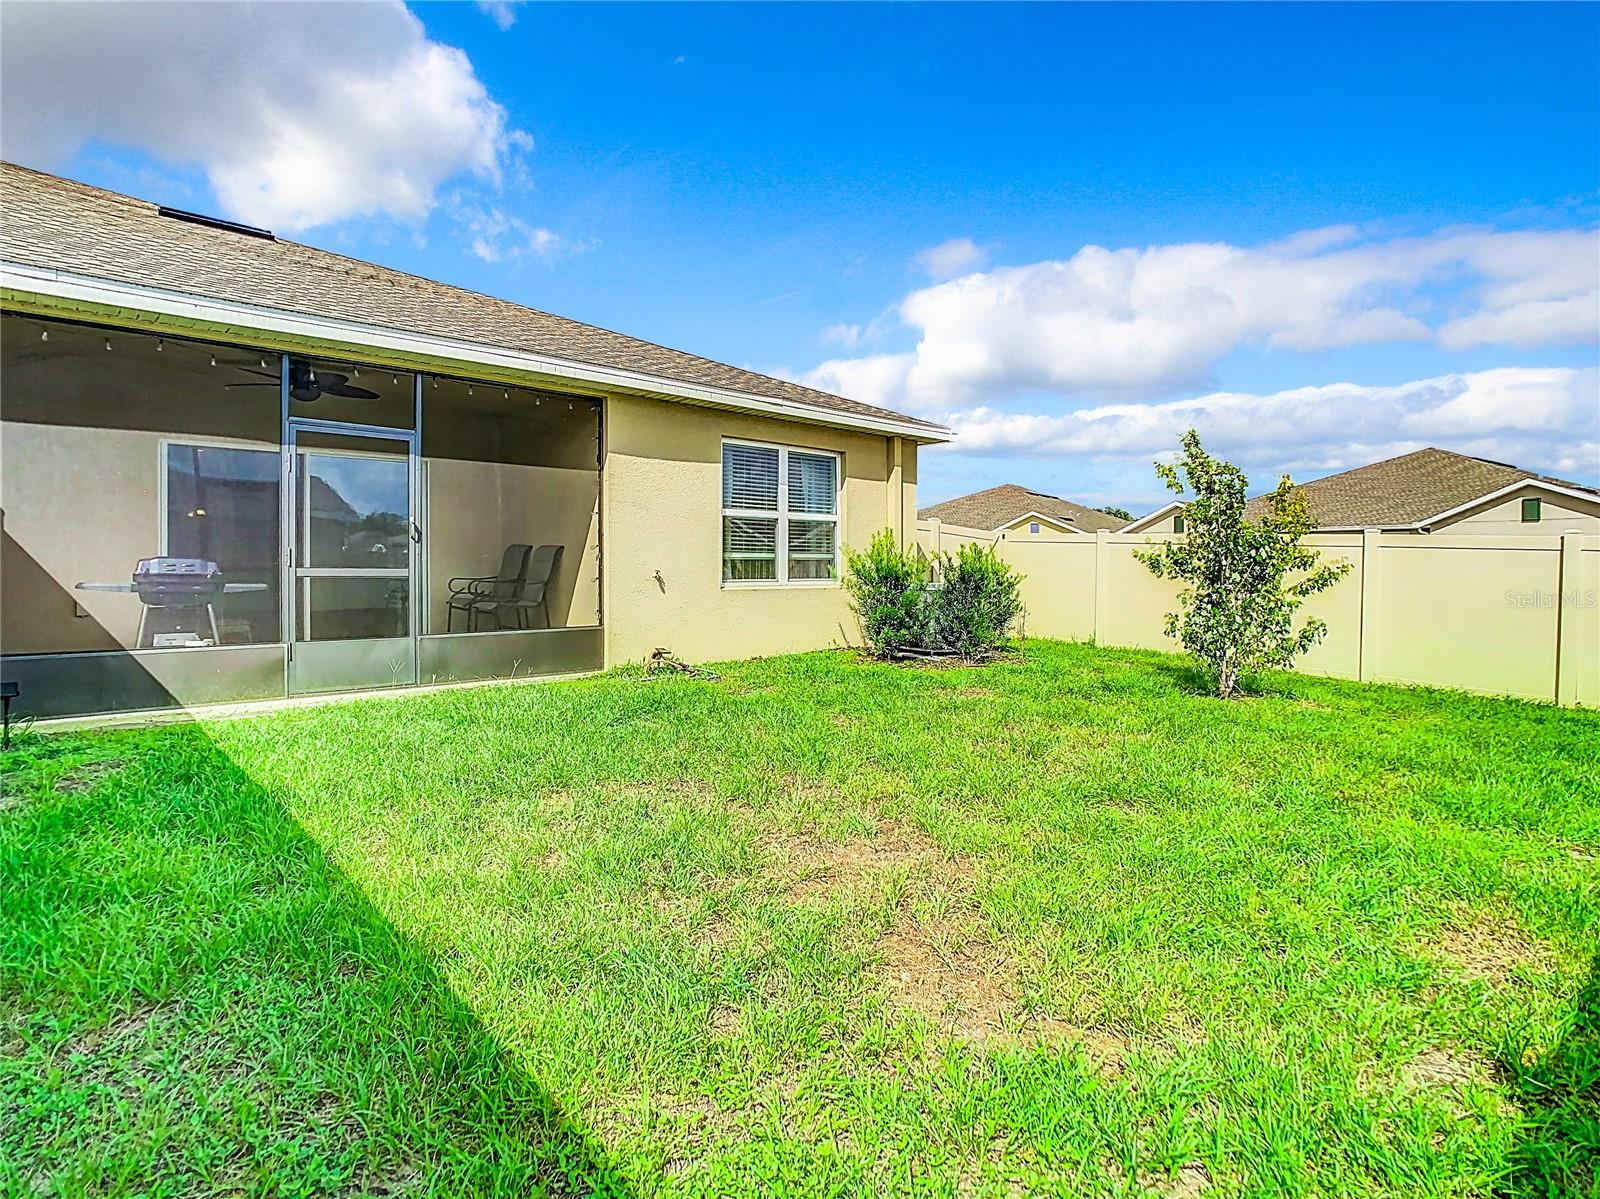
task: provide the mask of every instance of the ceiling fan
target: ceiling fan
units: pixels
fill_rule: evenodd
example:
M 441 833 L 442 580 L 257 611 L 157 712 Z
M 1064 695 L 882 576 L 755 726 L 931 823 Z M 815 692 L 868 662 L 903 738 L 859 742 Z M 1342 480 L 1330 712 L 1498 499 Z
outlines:
M 330 371 L 317 371 L 307 362 L 298 361 L 289 363 L 290 398 L 303 403 L 311 403 L 326 395 L 362 400 L 374 400 L 380 398 L 378 393 L 361 387 L 349 385 L 347 375 Z M 227 389 L 252 387 L 280 386 L 278 377 L 271 373 L 240 367 L 244 373 L 258 376 L 268 382 L 227 384 Z

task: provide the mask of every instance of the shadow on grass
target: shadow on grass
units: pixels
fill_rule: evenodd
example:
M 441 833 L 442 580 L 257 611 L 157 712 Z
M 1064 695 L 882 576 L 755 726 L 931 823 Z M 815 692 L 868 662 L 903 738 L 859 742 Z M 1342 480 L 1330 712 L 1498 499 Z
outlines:
M 388 925 L 267 791 L 212 745 L 199 729 L 54 741 L 34 737 L 0 762 L 7 795 L 0 820 L 0 1193 L 351 1195 L 623 1195 L 626 1190 L 595 1143 L 565 1119 L 535 1081 L 497 1045 L 424 954 Z
M 1516 1097 L 1528 1114 L 1522 1138 L 1512 1156 L 1510 1169 L 1501 1193 L 1519 1198 L 1600 1195 L 1600 957 L 1592 962 L 1589 980 L 1577 998 L 1571 1028 L 1559 1044 L 1534 1064 L 1505 1063 L 1516 1080 Z

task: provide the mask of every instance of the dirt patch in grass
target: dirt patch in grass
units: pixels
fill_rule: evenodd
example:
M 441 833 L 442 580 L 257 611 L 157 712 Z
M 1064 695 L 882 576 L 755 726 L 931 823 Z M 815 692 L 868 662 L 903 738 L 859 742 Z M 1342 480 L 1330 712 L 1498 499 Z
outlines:
M 1013 1011 L 1016 1001 L 1014 971 L 994 947 L 980 940 L 941 945 L 940 930 L 903 915 L 877 943 L 883 957 L 883 968 L 895 1006 L 922 1014 L 963 1040 L 982 1042 L 1002 1036 L 1005 1016 Z
M 1480 1056 L 1461 1050 L 1435 1047 L 1424 1051 L 1405 1065 L 1401 1072 L 1403 1080 L 1410 1086 L 1420 1088 L 1450 1087 L 1488 1080 L 1490 1070 L 1487 1061 Z
M 1514 972 L 1523 965 L 1541 970 L 1551 968 L 1552 956 L 1548 948 L 1527 935 L 1513 916 L 1463 910 L 1455 923 L 1441 930 L 1427 947 L 1433 956 L 1444 959 L 1467 977 L 1484 980 L 1496 986 L 1504 986 L 1514 981 Z
M 60 794 L 79 794 L 91 790 L 99 780 L 121 769 L 124 765 L 123 759 L 109 759 L 101 761 L 85 763 L 71 769 L 55 782 L 53 790 Z
M 1135 1177 L 1139 1188 L 1147 1194 L 1157 1196 L 1161 1199 L 1195 1199 L 1212 1186 L 1213 1180 L 1207 1167 L 1202 1162 L 1195 1161 L 1184 1164 L 1172 1175 L 1164 1171 L 1140 1170 Z M 1104 1171 L 1112 1179 L 1120 1181 L 1126 1178 L 1126 1170 L 1120 1161 L 1106 1157 L 1101 1164 Z
M 1044 1013 L 1024 1011 L 1018 1003 L 1018 972 L 1005 954 L 981 935 L 972 935 L 965 925 L 943 920 L 918 921 L 904 911 L 875 946 L 882 954 L 881 975 L 888 984 L 891 1003 L 900 1010 L 918 1013 L 957 1039 L 989 1047 L 1077 1046 L 1095 1072 L 1110 1079 L 1123 1075 L 1132 1045 L 1125 1037 L 1105 1029 L 1086 1028 Z
M 780 838 L 770 843 L 772 850 L 783 861 L 786 872 L 800 874 L 785 890 L 784 898 L 793 903 L 827 897 L 841 889 L 851 888 L 871 880 L 889 867 L 924 870 L 942 877 L 969 878 L 973 871 L 972 861 L 964 855 L 948 853 L 916 828 L 891 821 L 882 821 L 873 837 L 839 842 L 804 836 Z

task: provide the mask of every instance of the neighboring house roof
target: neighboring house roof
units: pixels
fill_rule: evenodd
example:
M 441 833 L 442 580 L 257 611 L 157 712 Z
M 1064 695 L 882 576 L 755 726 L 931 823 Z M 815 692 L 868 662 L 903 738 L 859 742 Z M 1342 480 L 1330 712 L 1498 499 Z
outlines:
M 927 440 L 944 440 L 947 432 L 942 426 L 480 294 L 297 243 L 164 216 L 152 203 L 6 163 L 0 165 L 0 258 L 8 263 L 399 331 L 426 334 L 798 405 L 817 413 L 887 419 L 927 433 Z
M 1416 528 L 1501 492 L 1531 483 L 1566 490 L 1600 502 L 1600 490 L 1505 464 L 1431 447 L 1301 484 L 1317 528 Z M 1258 519 L 1266 509 L 1267 497 L 1256 497 L 1246 505 L 1246 516 Z
M 1128 533 L 1143 531 L 1150 525 L 1158 522 L 1169 513 L 1180 511 L 1184 506 L 1181 501 L 1171 501 L 1161 507 L 1126 524 L 1120 531 Z
M 1013 484 L 1006 484 L 957 498 L 919 510 L 919 519 L 932 519 L 969 528 L 993 531 L 1007 526 L 1024 516 L 1037 515 L 1061 522 L 1074 529 L 1091 533 L 1100 529 L 1117 530 L 1125 523 L 1120 519 L 1062 498 L 1041 493 Z

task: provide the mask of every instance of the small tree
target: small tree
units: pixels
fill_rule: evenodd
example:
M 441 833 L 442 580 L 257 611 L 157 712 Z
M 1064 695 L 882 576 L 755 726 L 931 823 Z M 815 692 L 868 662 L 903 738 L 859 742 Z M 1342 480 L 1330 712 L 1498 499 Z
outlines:
M 1125 521 L 1132 521 L 1133 517 L 1129 510 L 1114 505 L 1100 506 L 1097 511 Z
M 1305 598 L 1330 586 L 1351 569 L 1346 561 L 1319 565 L 1319 553 L 1299 543 L 1313 526 L 1306 501 L 1286 474 L 1266 501 L 1266 510 L 1258 522 L 1245 518 L 1247 479 L 1237 467 L 1206 454 L 1192 428 L 1182 437 L 1183 455 L 1177 465 L 1156 463 L 1156 471 L 1170 491 L 1194 495 L 1184 506 L 1186 542 L 1135 553 L 1154 574 L 1186 583 L 1179 596 L 1180 610 L 1166 615 L 1166 634 L 1175 638 L 1215 676 L 1219 696 L 1233 697 L 1242 677 L 1270 667 L 1287 668 L 1326 634 L 1326 624 L 1312 617 L 1296 632 L 1292 619 Z

